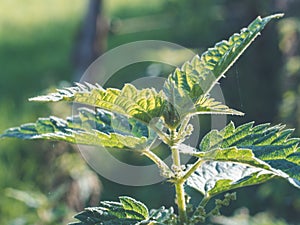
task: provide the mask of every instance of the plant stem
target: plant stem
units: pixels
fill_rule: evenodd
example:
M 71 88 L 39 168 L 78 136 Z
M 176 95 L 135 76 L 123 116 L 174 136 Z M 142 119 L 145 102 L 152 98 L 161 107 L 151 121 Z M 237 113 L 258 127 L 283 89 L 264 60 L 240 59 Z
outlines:
M 157 134 L 159 137 L 165 144 L 170 145 L 170 141 L 168 136 L 162 131 L 159 129 L 154 125 L 150 126 L 150 128 L 154 130 Z
M 142 154 L 146 156 L 150 159 L 157 165 L 160 170 L 162 175 L 165 177 L 169 178 L 173 176 L 174 176 L 174 174 L 165 162 L 162 160 L 155 154 L 152 151 L 148 150 L 144 150 Z
M 176 199 L 176 201 L 178 208 L 180 223 L 181 224 L 183 224 L 187 222 L 186 205 L 185 198 L 184 183 L 180 182 L 177 182 L 176 184 L 175 182 Z
M 180 224 L 184 224 L 187 222 L 186 205 L 185 199 L 184 182 L 182 182 L 181 177 L 181 172 L 182 172 L 180 160 L 180 154 L 178 148 L 176 147 L 176 143 L 173 142 L 176 139 L 175 130 L 171 129 L 170 132 L 170 138 L 172 142 L 171 148 L 172 153 L 173 165 L 173 170 L 175 174 L 175 178 L 174 176 L 175 181 L 176 201 L 176 203 L 178 207 L 179 216 Z
M 181 137 L 183 134 L 186 128 L 189 123 L 191 117 L 189 115 L 185 116 L 185 117 L 182 122 L 178 132 L 178 136 Z
M 181 170 L 180 158 L 180 154 L 176 146 L 172 146 L 174 147 L 171 147 L 172 152 L 173 166 L 175 166 L 176 167 L 176 171 L 180 172 Z
M 198 208 L 202 208 L 202 209 L 201 211 L 205 213 L 201 216 L 204 216 L 206 219 L 208 216 L 205 211 L 204 209 L 207 204 L 211 198 L 210 196 L 206 195 L 202 198 L 202 199 L 197 208 L 194 212 L 192 216 L 193 217 L 195 217 L 197 212 L 200 209 Z
M 175 172 L 174 170 L 175 176 L 175 183 L 176 199 L 176 203 L 178 207 L 179 216 L 180 220 L 180 223 L 183 224 L 186 222 L 187 222 L 186 205 L 185 199 L 184 182 L 182 182 L 181 176 L 181 172 L 180 155 L 178 149 L 174 146 L 171 148 L 172 150 L 173 166 L 175 166 Z
M 207 204 L 209 201 L 211 197 L 207 195 L 205 195 L 202 199 L 198 206 L 199 207 L 203 207 L 204 208 Z
M 185 182 L 191 175 L 191 174 L 195 172 L 203 162 L 204 162 L 206 161 L 200 158 L 192 165 L 193 166 L 189 168 L 181 178 L 182 182 Z

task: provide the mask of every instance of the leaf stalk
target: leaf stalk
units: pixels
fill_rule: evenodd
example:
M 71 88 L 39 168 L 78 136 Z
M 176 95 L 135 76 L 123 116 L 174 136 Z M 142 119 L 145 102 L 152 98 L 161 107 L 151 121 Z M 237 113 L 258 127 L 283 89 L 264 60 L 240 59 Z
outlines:
M 173 171 L 172 171 L 166 163 L 155 154 L 151 151 L 149 150 L 145 150 L 141 153 L 144 155 L 154 162 L 157 165 L 161 172 L 161 175 L 167 178 L 173 177 L 174 175 Z

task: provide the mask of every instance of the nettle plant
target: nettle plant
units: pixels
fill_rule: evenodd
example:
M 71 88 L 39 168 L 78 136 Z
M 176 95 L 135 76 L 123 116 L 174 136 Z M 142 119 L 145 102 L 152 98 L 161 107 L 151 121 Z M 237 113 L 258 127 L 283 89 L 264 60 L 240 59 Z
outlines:
M 271 126 L 267 124 L 256 125 L 252 122 L 236 127 L 232 121 L 222 130 L 211 130 L 202 140 L 198 148 L 187 145 L 186 141 L 193 132 L 193 126 L 190 121 L 193 116 L 205 114 L 227 114 L 240 116 L 244 114 L 232 109 L 212 98 L 210 92 L 224 74 L 260 33 L 267 23 L 275 18 L 280 18 L 283 14 L 276 14 L 264 18 L 258 17 L 246 28 L 231 36 L 228 41 L 221 41 L 200 56 L 196 55 L 192 60 L 187 62 L 170 74 L 161 91 L 150 88 L 139 90 L 131 84 L 125 84 L 121 90 L 113 88 L 104 89 L 100 86 L 87 83 L 64 89 L 51 94 L 30 99 L 31 101 L 54 102 L 62 101 L 73 102 L 88 105 L 95 108 L 78 108 L 78 115 L 73 115 L 65 120 L 52 116 L 48 118 L 39 118 L 36 123 L 25 124 L 19 127 L 8 129 L 1 137 L 15 137 L 23 139 L 36 139 L 59 140 L 73 143 L 89 145 L 99 145 L 104 147 L 137 152 L 153 161 L 161 171 L 161 175 L 174 185 L 176 193 L 175 201 L 177 209 L 162 207 L 158 209 L 149 210 L 144 204 L 130 197 L 120 197 L 119 202 L 105 201 L 100 202 L 100 206 L 88 208 L 74 217 L 80 221 L 71 224 L 76 225 L 112 224 L 159 225 L 171 224 L 183 225 L 202 224 L 206 222 L 208 217 L 220 214 L 220 208 L 227 205 L 236 198 L 234 193 L 228 193 L 233 189 L 262 183 L 276 177 L 281 177 L 288 180 L 293 186 L 300 187 L 300 149 L 298 145 L 300 138 L 290 138 L 293 129 L 284 129 L 283 125 Z M 153 144 L 158 138 L 169 147 L 172 157 L 172 166 L 167 165 L 152 149 Z M 198 191 L 204 196 L 197 207 L 190 204 L 186 187 L 190 187 Z M 182 164 L 181 155 L 189 155 L 195 159 L 193 163 Z M 214 198 L 221 193 L 227 193 L 220 199 Z M 216 201 L 208 206 L 208 202 L 212 199 Z

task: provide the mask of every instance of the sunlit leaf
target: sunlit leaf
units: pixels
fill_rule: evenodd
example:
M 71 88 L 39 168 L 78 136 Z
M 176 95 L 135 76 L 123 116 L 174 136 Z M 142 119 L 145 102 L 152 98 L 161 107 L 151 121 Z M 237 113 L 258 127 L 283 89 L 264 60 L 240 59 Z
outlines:
M 224 74 L 234 63 L 239 57 L 261 32 L 269 21 L 273 19 L 282 17 L 282 14 L 276 14 L 264 18 L 258 17 L 246 28 L 241 29 L 240 33 L 236 33 L 231 36 L 228 41 L 222 40 L 224 41 L 219 42 L 212 48 L 210 48 L 200 56 L 196 55 L 191 61 L 187 62 L 179 69 L 179 68 L 169 76 L 165 87 L 166 93 L 170 93 L 170 89 L 178 88 L 178 92 L 181 96 L 188 92 L 190 98 L 194 101 L 200 97 L 200 95 L 206 95 Z
M 219 102 L 212 98 L 202 96 L 202 97 L 199 98 L 195 104 L 195 109 L 188 113 L 191 114 L 222 114 L 237 115 L 242 116 L 245 114 L 243 113 L 233 109 L 231 109 L 227 106 Z
M 167 108 L 164 116 L 170 125 L 176 125 L 180 122 L 180 118 L 185 116 L 187 113 L 202 114 L 223 114 L 242 115 L 242 113 L 230 109 L 226 106 L 207 97 L 209 92 L 224 75 L 228 69 L 232 66 L 239 57 L 262 31 L 267 23 L 274 18 L 278 18 L 282 16 L 282 14 L 277 14 L 263 18 L 259 17 L 254 20 L 247 28 L 243 28 L 240 33 L 236 33 L 231 36 L 228 41 L 222 41 L 218 43 L 212 48 L 210 48 L 200 56 L 196 55 L 191 61 L 184 63 L 182 67 L 175 70 L 168 78 L 164 85 L 163 89 L 168 99 L 169 104 L 172 106 Z
M 32 101 L 57 102 L 58 101 L 70 101 L 89 105 L 107 110 L 119 114 L 137 119 L 142 122 L 149 123 L 154 118 L 161 116 L 165 101 L 162 93 L 158 93 L 153 89 L 148 88 L 141 90 L 136 89 L 132 84 L 125 84 L 122 90 L 111 88 L 105 89 L 98 85 L 94 85 L 87 83 L 85 85 L 77 83 L 77 86 L 59 90 L 55 93 L 47 94 L 49 95 L 35 97 L 30 99 Z
M 146 219 L 149 217 L 149 213 L 147 207 L 142 203 L 132 198 L 123 196 L 124 197 L 119 197 L 121 203 L 126 213 L 126 217 L 129 218 Z
M 101 201 L 99 207 L 91 207 L 86 209 L 75 216 L 80 222 L 71 223 L 70 225 L 94 225 L 98 224 L 107 225 L 165 225 L 174 219 L 174 215 L 173 208 L 165 209 L 165 207 L 155 210 L 151 210 L 150 215 L 146 206 L 142 203 L 130 197 L 123 196 L 119 198 L 121 202 Z
M 126 120 L 128 119 L 122 116 L 116 115 L 99 110 L 94 111 L 86 108 L 81 108 L 78 115 L 70 117 L 65 120 L 52 116 L 48 118 L 39 118 L 36 123 L 25 124 L 19 127 L 8 129 L 1 137 L 15 137 L 23 139 L 35 139 L 58 140 L 64 141 L 72 143 L 91 145 L 98 145 L 106 147 L 125 149 L 142 149 L 155 138 L 153 131 L 149 130 L 146 126 L 133 119 Z
M 233 189 L 261 183 L 267 181 L 275 176 L 271 172 L 262 169 L 249 166 L 245 164 L 240 164 L 229 162 L 208 161 L 204 163 L 191 175 L 187 181 L 187 185 L 199 191 L 204 195 L 213 196 L 220 193 L 228 191 Z
M 158 209 L 153 209 L 149 212 L 146 206 L 142 203 L 130 197 L 123 196 L 119 198 L 120 202 L 104 201 L 100 202 L 100 206 L 87 208 L 74 217 L 81 222 L 74 222 L 69 225 L 93 225 L 97 224 L 108 225 L 160 225 L 175 224 L 171 222 L 176 221 L 177 217 L 174 213 L 173 208 L 167 209 L 163 206 Z
M 119 197 L 120 201 L 121 202 L 101 201 L 99 207 L 95 207 L 87 208 L 82 212 L 74 216 L 81 222 L 70 223 L 73 225 L 93 225 L 97 224 L 110 225 L 114 224 L 119 225 L 133 225 L 148 218 L 148 210 L 144 204 L 129 197 Z
M 200 151 L 190 151 L 189 153 L 202 159 L 207 162 L 201 165 L 196 172 L 190 179 L 196 179 L 196 181 L 191 180 L 187 181 L 195 187 L 196 182 L 202 187 L 212 179 L 214 184 L 208 189 L 208 193 L 222 192 L 230 189 L 247 185 L 255 184 L 267 179 L 277 176 L 285 178 L 296 187 L 300 188 L 300 169 L 299 150 L 298 146 L 300 139 L 296 138 L 289 138 L 292 132 L 291 129 L 284 130 L 284 126 L 280 125 L 274 126 L 269 126 L 269 124 L 262 124 L 257 126 L 253 126 L 253 122 L 242 125 L 236 128 L 232 122 L 221 131 L 213 130 L 206 135 L 202 140 L 200 144 Z M 206 179 L 202 179 L 200 184 L 198 176 L 206 172 Z M 238 171 L 239 169 L 245 171 L 238 176 L 238 172 L 234 173 L 234 170 Z M 223 185 L 213 187 L 219 183 Z M 202 191 L 206 188 L 198 188 Z M 213 171 L 209 176 L 209 171 Z M 263 174 L 263 177 L 257 176 Z M 254 171 L 252 175 L 251 169 Z

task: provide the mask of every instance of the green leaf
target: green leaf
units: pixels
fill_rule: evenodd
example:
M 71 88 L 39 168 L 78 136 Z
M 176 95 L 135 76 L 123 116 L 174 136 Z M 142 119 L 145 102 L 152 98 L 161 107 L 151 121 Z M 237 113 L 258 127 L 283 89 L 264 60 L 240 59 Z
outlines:
M 167 225 L 171 224 L 173 225 L 177 225 L 178 223 L 177 215 L 174 213 L 174 209 L 172 207 L 168 209 L 167 209 L 163 206 L 158 209 L 152 209 L 150 212 L 149 218 L 138 223 L 135 225 Z
M 224 192 L 237 188 L 258 184 L 266 181 L 274 177 L 275 175 L 269 171 L 258 168 L 252 167 L 245 164 L 241 164 L 230 162 L 206 161 L 189 177 L 186 184 L 191 187 L 200 192 L 204 195 L 209 196 L 213 196 L 218 194 Z M 188 168 L 192 166 L 189 164 Z
M 198 157 L 204 160 L 221 161 L 227 161 L 239 163 L 243 163 L 251 166 L 268 170 L 272 170 L 272 167 L 271 167 L 265 162 L 255 157 L 254 153 L 251 150 L 234 147 L 229 147 L 231 148 L 220 149 L 216 149 L 209 151 L 205 152 L 201 152 L 193 154 L 193 155 Z
M 202 140 L 200 144 L 200 151 L 192 151 L 189 148 L 189 153 L 200 158 L 204 161 L 209 161 L 200 166 L 196 173 L 204 173 L 200 171 L 209 171 L 215 168 L 219 168 L 214 170 L 220 172 L 208 175 L 206 180 L 199 183 L 201 192 L 206 189 L 202 187 L 212 178 L 214 181 L 214 185 L 221 184 L 217 187 L 212 186 L 208 191 L 209 194 L 222 192 L 230 189 L 247 185 L 255 184 L 263 181 L 275 176 L 283 177 L 295 186 L 300 188 L 300 156 L 298 146 L 300 139 L 294 138 L 289 138 L 293 130 L 289 129 L 284 130 L 284 126 L 280 125 L 274 126 L 267 124 L 262 124 L 257 126 L 253 126 L 253 122 L 242 125 L 236 128 L 232 122 L 221 131 L 213 130 L 206 135 Z M 247 172 L 243 173 L 243 176 L 231 177 L 229 175 L 234 173 L 232 167 L 244 167 L 241 169 L 249 171 L 248 166 L 256 169 L 252 175 Z M 194 173 L 191 179 L 199 180 Z M 262 181 L 257 174 L 263 174 Z M 236 184 L 236 179 L 244 181 Z M 197 183 L 197 182 L 189 180 L 188 183 Z M 230 168 L 222 169 L 231 164 Z M 209 162 L 215 163 L 212 167 Z M 231 171 L 228 176 L 228 171 Z
M 133 119 L 127 119 L 126 117 L 113 114 L 97 109 L 96 111 L 85 108 L 79 108 L 79 114 L 68 118 L 65 120 L 52 116 L 48 118 L 39 118 L 36 123 L 25 124 L 19 127 L 9 129 L 0 137 L 15 137 L 23 139 L 35 139 L 58 140 L 64 141 L 72 143 L 91 145 L 98 145 L 111 148 L 129 149 L 143 149 L 152 142 L 155 137 L 154 132 L 150 130 L 144 125 Z
M 212 48 L 210 48 L 199 57 L 197 54 L 190 62 L 186 62 L 181 68 L 177 68 L 168 78 L 164 85 L 163 90 L 168 100 L 168 107 L 165 108 L 164 117 L 166 123 L 172 127 L 176 127 L 180 122 L 182 118 L 189 114 L 222 114 L 243 115 L 243 113 L 230 109 L 226 106 L 207 96 L 209 92 L 225 73 L 260 33 L 268 22 L 272 19 L 281 17 L 283 14 L 278 14 L 262 18 L 258 17 L 246 28 L 242 29 L 239 34 L 233 34 L 228 41 L 222 41 L 218 43 Z
M 245 114 L 236 110 L 231 109 L 227 106 L 217 101 L 213 98 L 205 97 L 203 96 L 199 98 L 195 104 L 195 109 L 188 113 L 193 115 L 196 114 L 226 114 L 243 116 Z
M 129 218 L 143 219 L 147 219 L 149 217 L 149 213 L 147 207 L 142 203 L 134 199 L 129 197 L 123 196 L 124 197 L 119 197 L 121 203 L 126 212 L 126 217 Z
M 163 206 L 158 209 L 153 209 L 150 211 L 150 215 L 148 220 L 140 223 L 142 224 L 140 225 L 156 225 L 173 224 L 177 224 L 177 216 L 174 212 L 174 210 L 172 207 L 168 209 L 167 209 Z
M 87 83 L 85 85 L 77 83 L 77 86 L 59 90 L 55 93 L 48 94 L 48 95 L 31 98 L 30 101 L 42 101 L 46 102 L 69 101 L 85 104 L 100 108 L 129 117 L 134 118 L 140 121 L 148 124 L 153 118 L 160 117 L 164 108 L 165 100 L 162 92 L 158 93 L 153 89 L 149 89 L 149 88 L 141 90 L 136 89 L 132 84 L 125 84 L 122 90 L 111 88 L 105 89 L 98 85 L 99 84 L 94 85 Z
M 199 57 L 197 54 L 190 62 L 186 62 L 182 67 L 177 69 L 169 76 L 164 89 L 167 96 L 171 96 L 170 93 L 172 89 L 177 89 L 179 95 L 185 95 L 187 92 L 190 98 L 194 102 L 202 95 L 206 96 L 209 92 L 218 81 L 234 63 L 239 57 L 255 39 L 260 33 L 271 19 L 283 17 L 283 14 L 276 14 L 264 18 L 258 17 L 246 28 L 241 29 L 240 33 L 236 33 L 231 36 L 228 41 L 222 41 L 218 43 L 212 48 L 210 48 Z
M 80 222 L 72 223 L 68 225 L 94 225 L 98 224 L 105 225 L 165 225 L 176 220 L 176 216 L 174 212 L 173 208 L 167 209 L 165 207 L 155 210 L 151 210 L 150 215 L 146 206 L 142 203 L 132 198 L 125 196 L 119 197 L 120 201 L 121 202 L 101 201 L 99 207 L 91 207 L 86 209 L 75 216 Z
M 176 127 L 187 114 L 222 114 L 243 115 L 243 113 L 230 109 L 226 106 L 208 97 L 210 91 L 227 71 L 260 33 L 268 22 L 274 18 L 280 18 L 283 14 L 276 14 L 265 18 L 257 17 L 247 28 L 243 28 L 239 34 L 236 33 L 231 36 L 228 41 L 222 41 L 218 43 L 212 48 L 210 48 L 199 57 L 197 54 L 191 61 L 186 62 L 181 68 L 177 68 L 168 78 L 164 85 L 163 90 L 168 100 L 169 107 L 167 107 L 164 113 L 164 117 L 167 124 L 171 126 Z
M 110 225 L 132 225 L 137 224 L 141 221 L 148 219 L 149 215 L 148 210 L 144 204 L 130 197 L 123 196 L 119 198 L 121 202 L 102 201 L 99 207 L 93 207 L 87 208 L 82 212 L 74 216 L 81 222 L 70 223 L 73 225 L 93 225 L 97 224 Z

